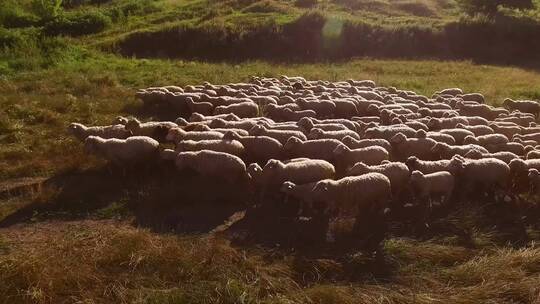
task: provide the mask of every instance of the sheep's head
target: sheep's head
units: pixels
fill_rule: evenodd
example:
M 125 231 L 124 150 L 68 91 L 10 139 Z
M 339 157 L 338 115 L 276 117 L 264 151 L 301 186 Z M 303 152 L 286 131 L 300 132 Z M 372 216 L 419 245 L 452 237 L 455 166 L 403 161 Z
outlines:
M 125 125 L 129 122 L 128 118 L 121 116 L 117 116 L 112 122 L 113 125 L 118 125 L 116 124 Z
M 422 117 L 426 117 L 431 115 L 431 110 L 427 108 L 421 108 L 417 111 Z
M 232 131 L 229 131 L 225 132 L 222 139 L 225 140 L 237 140 L 241 139 L 241 138 L 237 132 L 230 130 Z
M 78 139 L 80 140 L 84 140 L 86 138 L 83 132 L 85 128 L 85 126 L 79 123 L 71 123 L 68 127 L 68 132 L 69 132 Z
M 524 153 L 526 154 L 530 152 L 535 150 L 535 147 L 531 145 L 528 145 L 524 147 Z
M 193 131 L 210 131 L 212 130 L 209 126 L 202 124 L 196 124 L 193 129 Z
M 179 153 L 174 150 L 170 149 L 165 149 L 161 151 L 160 151 L 159 155 L 161 159 L 166 160 L 175 160 L 178 154 Z
M 394 145 L 398 145 L 406 141 L 407 139 L 406 135 L 400 132 L 400 133 L 395 134 L 390 140 L 390 142 Z
M 189 121 L 194 122 L 199 122 L 204 120 L 204 115 L 203 115 L 199 113 L 192 113 L 190 117 L 189 116 Z
M 515 173 L 525 171 L 527 167 L 527 165 L 525 161 L 521 159 L 514 159 L 510 161 L 509 166 L 511 170 L 511 171 Z
M 411 184 L 415 184 L 421 182 L 425 177 L 423 173 L 420 171 L 416 170 L 412 172 L 410 176 L 410 182 Z
M 167 134 L 165 138 L 168 141 L 175 141 L 179 135 L 180 136 L 183 132 L 183 130 L 179 128 L 172 128 L 170 129 L 169 129 Z
M 471 150 L 465 154 L 466 159 L 467 158 L 474 159 L 481 159 L 483 156 L 482 152 L 476 149 L 473 149 Z
M 405 162 L 405 163 L 409 169 L 413 169 L 417 166 L 419 159 L 415 156 L 410 156 Z
M 514 105 L 515 101 L 509 98 L 506 98 L 503 102 L 503 104 L 502 102 L 503 107 L 508 108 L 510 108 Z
M 421 129 L 420 129 L 416 131 L 416 136 L 417 138 L 421 138 L 423 139 L 427 138 L 427 132 L 425 130 Z
M 380 114 L 379 107 L 377 105 L 373 104 L 372 104 L 367 107 L 367 112 L 372 115 L 379 116 Z
M 290 193 L 296 186 L 293 182 L 289 181 L 285 181 L 282 185 L 280 189 L 280 191 L 286 193 Z
M 436 118 L 431 118 L 427 123 L 428 128 L 431 130 L 438 128 L 439 128 L 440 124 L 441 124 L 441 120 Z
M 295 136 L 293 136 L 288 139 L 283 147 L 283 148 L 285 151 L 289 151 L 293 149 L 302 143 L 302 140 L 299 138 Z
M 308 135 L 308 138 L 311 139 L 318 139 L 322 137 L 324 133 L 322 129 L 317 128 L 313 128 Z
M 286 166 L 278 160 L 274 159 L 269 159 L 263 169 L 263 171 L 267 172 L 268 171 L 274 170 Z
M 302 117 L 297 123 L 298 126 L 308 131 L 312 129 L 314 125 L 313 121 L 308 117 Z
M 465 159 L 461 158 L 463 157 L 458 157 L 454 156 L 450 161 L 448 168 L 451 172 L 459 172 L 465 169 L 466 163 Z
M 261 181 L 263 170 L 257 163 L 251 163 L 247 168 L 247 172 L 251 179 L 256 182 L 256 183 Z
M 463 143 L 464 144 L 478 144 L 479 142 L 479 140 L 474 136 L 468 135 L 464 138 Z
M 139 131 L 141 126 L 141 122 L 137 119 L 136 118 L 132 118 L 128 120 L 128 121 L 125 125 L 126 130 L 128 130 L 134 132 Z
M 434 153 L 439 154 L 446 152 L 450 148 L 449 145 L 444 143 L 438 142 L 433 147 L 431 151 Z
M 339 157 L 343 155 L 345 153 L 350 150 L 346 145 L 342 144 L 341 144 L 337 146 L 333 151 L 334 156 Z
M 208 125 L 211 128 L 222 128 L 226 126 L 228 122 L 221 118 L 214 118 L 216 119 L 212 119 Z

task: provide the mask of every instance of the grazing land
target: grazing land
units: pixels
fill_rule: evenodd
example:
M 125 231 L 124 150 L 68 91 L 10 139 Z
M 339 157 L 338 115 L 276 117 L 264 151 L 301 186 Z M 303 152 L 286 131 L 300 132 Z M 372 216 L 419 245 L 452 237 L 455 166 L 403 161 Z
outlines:
M 148 171 L 137 177 L 108 166 L 104 161 L 84 153 L 83 145 L 66 131 L 71 121 L 92 125 L 107 125 L 117 116 L 136 116 L 146 121 L 159 120 L 160 114 L 149 110 L 134 94 L 140 88 L 170 85 L 224 84 L 250 81 L 250 77 L 302 76 L 309 80 L 345 81 L 371 79 L 381 86 L 410 90 L 428 96 L 444 88 L 458 87 L 467 92 L 481 92 L 489 105 L 501 106 L 505 98 L 540 100 L 540 74 L 529 57 L 515 61 L 499 54 L 440 53 L 436 48 L 414 57 L 418 46 L 411 46 L 403 54 L 391 52 L 392 44 L 381 46 L 379 55 L 374 51 L 344 53 L 335 31 L 356 28 L 376 33 L 407 33 L 414 42 L 419 33 L 439 33 L 448 27 L 484 21 L 462 16 L 455 1 L 434 0 L 412 1 L 376 0 L 321 1 L 307 7 L 299 1 L 127 0 L 97 1 L 64 1 L 62 17 L 49 18 L 37 12 L 31 1 L 7 0 L 0 9 L 0 277 L 0 303 L 454 303 L 536 303 L 540 296 L 540 262 L 537 196 L 522 195 L 527 205 L 517 210 L 494 204 L 464 204 L 431 222 L 429 229 L 393 222 L 377 256 L 362 252 L 305 252 L 291 247 L 261 242 L 239 242 L 228 234 L 227 221 L 243 215 L 235 212 L 242 203 L 232 199 L 221 206 L 206 204 L 216 197 L 196 185 L 203 180 L 170 172 Z M 289 44 L 289 38 L 304 36 L 305 24 L 318 23 L 329 48 L 313 37 L 309 52 L 299 45 L 292 56 L 274 56 Z M 502 22 L 519 22 L 525 30 L 535 31 L 538 13 L 534 10 L 523 12 L 506 11 Z M 279 47 L 264 54 L 249 42 L 275 37 L 276 33 L 292 33 Z M 210 47 L 214 46 L 229 55 L 219 57 Z M 232 56 L 243 47 L 242 59 Z M 227 187 L 218 185 L 214 192 L 227 191 Z M 183 227 L 174 226 L 182 216 Z M 488 23 L 492 31 L 500 25 Z M 520 49 L 515 54 L 530 54 Z M 190 36 L 197 42 L 189 45 Z

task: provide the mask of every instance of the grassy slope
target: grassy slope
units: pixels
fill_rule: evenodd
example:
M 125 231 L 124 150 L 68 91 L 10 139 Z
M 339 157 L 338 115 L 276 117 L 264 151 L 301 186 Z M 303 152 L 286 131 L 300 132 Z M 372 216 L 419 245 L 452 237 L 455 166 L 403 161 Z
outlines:
M 209 236 L 173 236 L 153 233 L 130 226 L 122 208 L 114 205 L 89 214 L 86 219 L 69 222 L 57 220 L 53 214 L 44 221 L 37 214 L 30 223 L 0 230 L 0 303 L 116 302 L 157 303 L 409 303 L 433 303 L 444 301 L 455 303 L 533 303 L 538 297 L 540 254 L 534 245 L 521 249 L 512 249 L 497 241 L 496 231 L 485 227 L 474 232 L 472 243 L 465 246 L 453 236 L 436 238 L 426 241 L 393 237 L 385 243 L 385 262 L 366 261 L 359 257 L 346 260 L 314 260 L 298 258 L 275 250 L 235 247 Z M 215 0 L 209 9 L 198 0 L 173 1 L 167 0 L 162 10 L 147 15 L 130 17 L 101 34 L 62 41 L 72 46 L 65 57 L 41 69 L 40 64 L 10 70 L 0 78 L 0 184 L 11 183 L 14 178 L 54 175 L 67 169 L 92 166 L 93 160 L 83 155 L 80 145 L 66 135 L 65 128 L 69 122 L 76 121 L 92 124 L 105 124 L 118 114 L 138 114 L 139 102 L 133 98 L 134 89 L 141 87 L 170 84 L 185 85 L 206 81 L 221 83 L 247 80 L 250 75 L 276 76 L 280 74 L 301 75 L 313 79 L 372 79 L 383 85 L 391 85 L 429 95 L 437 89 L 456 86 L 484 93 L 492 103 L 500 103 L 504 97 L 540 98 L 540 73 L 517 68 L 474 65 L 469 62 L 407 61 L 361 59 L 343 63 L 297 64 L 292 65 L 249 62 L 238 64 L 126 59 L 100 53 L 86 46 L 116 39 L 127 32 L 155 26 L 166 26 L 185 20 L 186 6 L 199 17 L 229 10 L 222 18 L 226 20 L 241 20 L 243 13 Z M 322 2 L 332 14 L 397 22 L 421 19 L 394 7 L 398 1 L 365 1 L 378 3 L 360 14 Z M 47 193 L 36 192 L 28 196 L 0 198 L 0 221 L 31 200 L 46 197 Z M 284 13 L 280 18 L 299 14 L 304 11 L 280 0 Z M 427 18 L 435 21 L 456 16 L 450 8 Z M 32 61 L 32 52 L 24 53 L 28 58 L 19 57 L 19 61 Z M 425 1 L 430 6 L 444 1 Z M 463 216 L 448 221 L 463 221 Z

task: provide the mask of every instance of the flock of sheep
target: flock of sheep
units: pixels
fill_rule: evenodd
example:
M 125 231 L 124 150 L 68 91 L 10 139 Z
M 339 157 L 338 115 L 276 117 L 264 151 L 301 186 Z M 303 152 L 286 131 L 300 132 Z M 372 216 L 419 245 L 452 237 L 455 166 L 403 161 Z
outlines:
M 533 101 L 515 101 L 507 98 L 501 107 L 487 106 L 483 94 L 465 93 L 459 88 L 444 89 L 430 97 L 392 87 L 377 87 L 372 80 L 332 82 L 319 80 L 309 81 L 301 77 L 282 76 L 278 78 L 253 77 L 249 83 L 234 83 L 223 85 L 205 84 L 185 87 L 170 86 L 147 88 L 136 93 L 146 106 L 158 106 L 183 116 L 173 121 L 141 122 L 134 118 L 119 117 L 109 126 L 86 126 L 74 122 L 69 127 L 70 132 L 84 143 L 86 151 L 121 166 L 145 163 L 154 160 L 174 163 L 179 171 L 189 167 L 199 175 L 222 179 L 230 183 L 246 183 L 259 198 L 278 194 L 300 201 L 300 212 L 311 212 L 315 206 L 334 216 L 351 216 L 379 213 L 408 204 L 415 205 L 450 204 L 454 201 L 486 196 L 507 202 L 518 194 L 540 190 L 540 127 L 535 124 L 540 111 L 540 104 Z

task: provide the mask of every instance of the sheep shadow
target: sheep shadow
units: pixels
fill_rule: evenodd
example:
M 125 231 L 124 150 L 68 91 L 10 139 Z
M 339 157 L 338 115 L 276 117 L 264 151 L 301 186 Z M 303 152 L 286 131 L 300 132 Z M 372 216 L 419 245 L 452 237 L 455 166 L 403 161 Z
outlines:
M 175 232 L 179 233 L 200 232 L 208 232 L 220 225 L 236 212 L 244 208 L 247 192 L 243 185 L 228 185 L 220 181 L 201 178 L 189 172 L 180 173 L 167 164 L 152 164 L 144 167 L 118 168 L 107 166 L 84 170 L 74 170 L 56 175 L 43 183 L 41 192 L 31 203 L 9 215 L 0 222 L 0 228 L 35 219 L 75 220 L 94 216 L 98 212 L 116 203 L 125 202 L 125 206 L 134 216 L 134 223 L 139 226 L 160 232 Z

